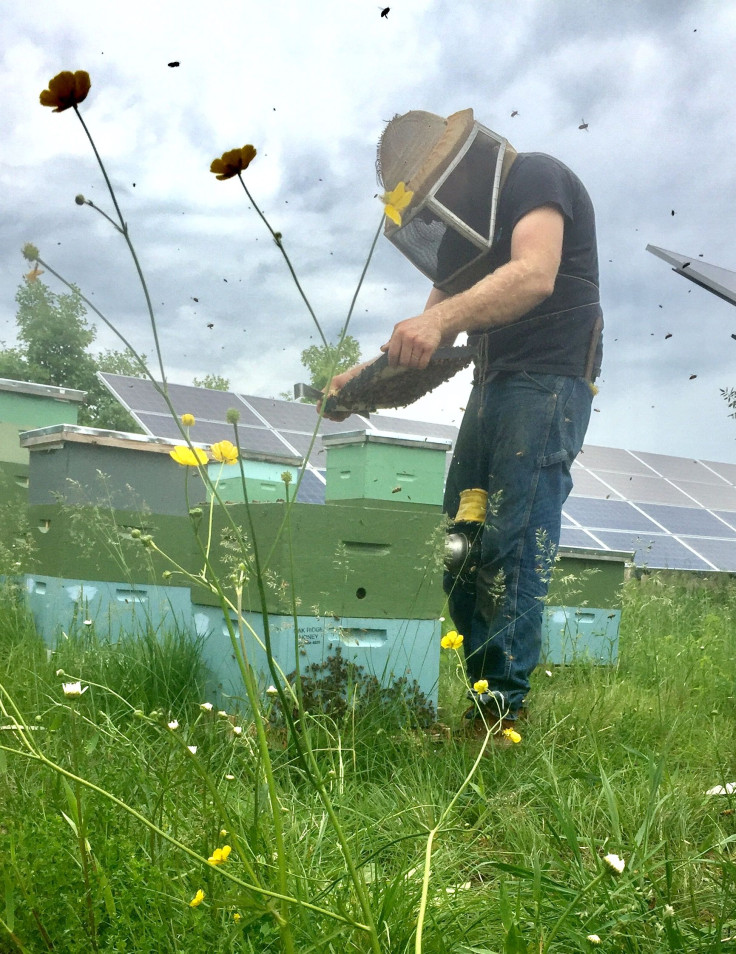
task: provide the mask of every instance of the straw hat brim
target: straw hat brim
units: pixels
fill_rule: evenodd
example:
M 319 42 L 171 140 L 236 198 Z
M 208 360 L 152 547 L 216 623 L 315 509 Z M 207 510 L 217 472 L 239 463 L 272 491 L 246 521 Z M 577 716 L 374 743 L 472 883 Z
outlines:
M 431 149 L 422 163 L 406 184 L 406 188 L 414 192 L 412 205 L 422 201 L 455 159 L 469 136 L 474 124 L 473 110 L 469 108 L 450 115 L 447 119 L 444 131 Z
M 424 199 L 429 191 L 454 160 L 470 134 L 474 124 L 473 109 L 466 109 L 450 115 L 447 119 L 428 112 L 412 111 L 396 118 L 389 123 L 379 143 L 378 162 L 381 180 L 386 190 L 391 191 L 401 182 L 414 193 L 413 206 Z

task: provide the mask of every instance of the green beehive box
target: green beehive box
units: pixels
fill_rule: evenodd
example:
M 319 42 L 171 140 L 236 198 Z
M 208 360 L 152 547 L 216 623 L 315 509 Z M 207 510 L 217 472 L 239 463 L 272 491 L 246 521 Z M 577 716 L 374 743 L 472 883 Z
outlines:
M 24 533 L 29 482 L 29 451 L 20 445 L 20 433 L 30 428 L 67 421 L 76 423 L 78 415 L 78 407 L 85 397 L 85 392 L 0 378 L 0 517 L 9 543 L 14 536 L 21 540 Z
M 141 435 L 91 428 L 61 424 L 25 432 L 21 436 L 22 447 L 31 454 L 29 502 L 34 505 L 60 501 L 73 506 L 92 506 L 159 514 L 187 514 L 187 493 L 191 506 L 199 502 L 205 497 L 204 485 L 196 468 L 181 467 L 173 462 L 169 454 L 176 442 Z
M 566 664 L 578 661 L 611 664 L 617 661 L 623 585 L 626 565 L 631 559 L 632 554 L 615 551 L 606 552 L 571 548 L 561 550 L 554 567 L 543 617 L 542 660 L 548 664 Z
M 219 575 L 224 576 L 231 568 L 234 551 L 220 542 L 230 533 L 230 522 L 242 530 L 250 556 L 254 557 L 253 535 L 266 581 L 267 610 L 286 615 L 292 610 L 292 595 L 297 599 L 299 612 L 345 617 L 436 619 L 442 608 L 441 570 L 443 539 L 440 515 L 431 509 L 407 506 L 394 508 L 334 504 L 330 506 L 294 503 L 287 505 L 263 503 L 249 506 L 254 532 L 252 537 L 245 505 L 215 507 L 212 522 L 212 558 Z M 260 610 L 260 598 L 253 578 L 246 585 L 243 598 L 246 609 Z M 214 605 L 216 599 L 203 591 L 193 591 L 193 601 Z M 208 514 L 205 510 L 201 526 L 209 526 Z
M 58 424 L 76 424 L 78 417 L 78 405 L 84 401 L 86 395 L 84 391 L 6 379 L 0 379 L 0 423 L 16 424 L 16 445 L 18 431 Z
M 353 431 L 322 436 L 326 450 L 327 470 L 325 499 L 327 503 L 353 501 L 389 501 L 396 503 L 431 506 L 439 510 L 442 501 L 447 451 L 451 449 L 451 441 L 378 432 Z
M 290 466 L 285 467 L 284 463 L 252 460 L 243 460 L 243 467 L 248 500 L 252 502 L 276 502 L 284 499 L 285 490 L 282 475 L 288 469 L 295 481 L 301 461 L 293 461 Z M 209 466 L 209 477 L 217 486 L 217 493 L 222 503 L 244 503 L 243 485 L 239 466 L 223 465 L 219 463 L 214 463 Z

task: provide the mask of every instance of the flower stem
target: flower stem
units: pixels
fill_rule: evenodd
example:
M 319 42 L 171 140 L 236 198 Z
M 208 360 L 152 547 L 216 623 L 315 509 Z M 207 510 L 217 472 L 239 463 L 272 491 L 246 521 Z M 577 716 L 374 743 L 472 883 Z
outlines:
M 238 177 L 250 202 L 269 231 L 275 243 L 281 252 L 297 288 L 315 324 L 324 345 L 327 346 L 328 343 L 310 303 L 300 283 L 287 253 L 283 245 L 283 241 L 280 233 L 275 232 L 260 208 L 254 200 L 244 181 L 239 171 Z
M 206 858 L 156 825 L 121 799 L 87 779 L 75 774 L 47 757 L 28 740 L 27 751 L 20 753 L 0 744 L 0 749 L 20 754 L 42 764 L 61 775 L 99 794 L 132 816 L 163 839 L 193 859 L 211 868 Z M 295 897 L 285 896 L 257 885 L 246 882 L 219 865 L 216 869 L 219 875 L 240 887 L 259 895 L 279 901 L 284 901 L 312 911 L 362 931 L 369 931 L 368 926 L 350 919 L 327 909 Z M 0 683 L 0 694 L 9 699 L 7 689 Z
M 83 118 L 76 105 L 74 105 L 75 112 L 89 141 L 102 173 L 120 222 L 120 228 L 130 252 L 143 290 L 149 315 L 162 385 L 166 388 L 166 377 L 163 364 L 163 359 L 154 312 L 148 288 L 138 257 L 131 239 L 127 225 L 124 220 L 111 183 L 100 155 L 97 149 L 92 136 Z

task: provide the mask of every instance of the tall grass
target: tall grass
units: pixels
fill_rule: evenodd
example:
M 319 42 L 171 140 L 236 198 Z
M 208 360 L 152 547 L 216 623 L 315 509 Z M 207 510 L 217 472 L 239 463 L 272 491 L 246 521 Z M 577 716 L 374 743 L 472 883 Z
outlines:
M 445 818 L 446 808 L 465 780 L 477 750 L 455 733 L 462 694 L 451 655 L 444 656 L 439 724 L 411 729 L 400 711 L 385 710 L 383 724 L 358 705 L 321 722 L 314 754 L 368 889 L 383 952 L 414 951 L 427 833 L 443 819 L 434 841 L 422 947 L 428 952 L 582 951 L 592 949 L 633 952 L 736 950 L 735 868 L 731 850 L 736 840 L 736 795 L 706 795 L 710 788 L 736 780 L 734 703 L 736 670 L 735 584 L 701 585 L 657 579 L 626 585 L 619 665 L 613 667 L 577 666 L 537 672 L 524 742 L 510 750 L 492 750 Z M 201 866 L 166 839 L 182 840 L 206 858 L 218 844 L 238 844 L 242 860 L 227 862 L 242 881 L 250 865 L 264 884 L 275 883 L 273 833 L 253 725 L 235 712 L 227 720 L 176 691 L 143 704 L 147 716 L 121 705 L 105 690 L 94 688 L 75 701 L 64 698 L 56 669 L 17 606 L 0 627 L 0 679 L 26 707 L 26 720 L 52 760 L 72 766 L 72 706 L 76 715 L 78 772 L 155 823 L 156 832 L 97 791 L 82 793 L 91 875 L 86 887 L 64 779 L 25 757 L 2 751 L 0 854 L 5 897 L 0 916 L 5 926 L 0 951 L 282 951 L 282 939 L 273 917 L 273 902 Z M 348 925 L 359 913 L 340 847 L 321 802 L 281 729 L 268 730 L 293 892 L 314 907 L 289 907 L 298 951 L 368 951 L 365 933 Z M 86 679 L 101 673 L 112 693 L 131 694 L 130 647 L 98 646 L 92 635 L 64 646 L 65 670 Z M 621 875 L 607 868 L 602 858 L 614 852 L 626 862 Z M 82 898 L 89 894 L 96 928 L 93 940 Z M 14 749 L 14 733 L 3 729 L 0 744 Z M 181 644 L 170 640 L 159 652 L 176 656 Z M 171 712 L 149 718 L 150 702 Z M 199 887 L 205 894 L 201 906 L 189 907 Z

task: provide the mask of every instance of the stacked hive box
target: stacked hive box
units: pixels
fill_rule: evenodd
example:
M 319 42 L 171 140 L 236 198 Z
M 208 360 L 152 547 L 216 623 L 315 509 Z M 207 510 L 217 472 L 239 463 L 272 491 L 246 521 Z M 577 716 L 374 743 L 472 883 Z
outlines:
M 327 452 L 326 505 L 285 503 L 296 491 L 279 480 L 285 464 L 245 460 L 244 467 L 250 508 L 245 507 L 238 469 L 212 465 L 221 503 L 210 504 L 208 491 L 195 469 L 178 467 L 170 458 L 171 441 L 55 423 L 23 434 L 20 454 L 30 455 L 29 519 L 37 548 L 37 571 L 27 577 L 29 600 L 41 631 L 51 644 L 61 633 L 86 624 L 113 638 L 140 625 L 159 629 L 175 625 L 201 635 L 214 686 L 230 696 L 243 693 L 230 639 L 238 614 L 223 610 L 219 597 L 202 582 L 206 553 L 213 573 L 226 582 L 243 557 L 233 538 L 242 537 L 250 563 L 257 553 L 266 585 L 261 592 L 253 575 L 245 581 L 240 604 L 232 587 L 225 587 L 232 604 L 242 607 L 242 635 L 250 660 L 265 683 L 272 681 L 262 644 L 268 634 L 275 660 L 282 673 L 323 661 L 337 650 L 385 683 L 402 676 L 417 683 L 425 695 L 436 702 L 442 606 L 441 573 L 444 538 L 440 508 L 448 442 L 363 432 L 332 435 L 324 440 Z M 569 551 L 557 563 L 544 620 L 544 659 L 549 664 L 583 658 L 605 663 L 616 660 L 624 555 Z M 156 548 L 144 547 L 139 537 L 151 535 Z M 298 461 L 289 469 L 296 479 Z
M 195 470 L 179 467 L 169 458 L 170 441 L 67 426 L 57 426 L 24 433 L 22 443 L 31 453 L 30 518 L 37 542 L 38 573 L 28 578 L 29 599 L 41 629 L 49 640 L 87 622 L 115 638 L 123 627 L 176 624 L 199 632 L 205 639 L 205 657 L 219 687 L 228 694 L 241 692 L 227 622 L 218 595 L 194 581 L 203 570 L 205 549 L 215 575 L 226 581 L 242 556 L 228 540 L 241 533 L 251 560 L 257 551 L 265 581 L 265 609 L 274 657 L 285 674 L 294 670 L 298 658 L 302 665 L 321 662 L 337 649 L 384 683 L 400 677 L 416 682 L 427 697 L 436 701 L 439 660 L 439 615 L 441 611 L 439 505 L 396 500 L 397 480 L 410 481 L 420 502 L 441 496 L 447 442 L 428 448 L 426 442 L 396 439 L 403 452 L 389 467 L 384 461 L 370 500 L 358 490 L 327 506 L 293 503 L 286 507 L 287 486 L 280 484 L 280 501 L 251 503 L 249 517 L 245 503 L 209 506 L 206 488 Z M 270 681 L 262 647 L 264 616 L 259 589 L 253 576 L 245 584 L 242 601 L 246 645 L 253 665 Z M 156 550 L 142 546 L 139 535 L 154 537 Z M 375 446 L 381 454 L 393 443 L 388 436 Z M 164 586 L 162 572 L 180 567 Z M 226 500 L 233 497 L 229 481 L 222 492 Z M 352 467 L 355 481 L 363 465 Z

